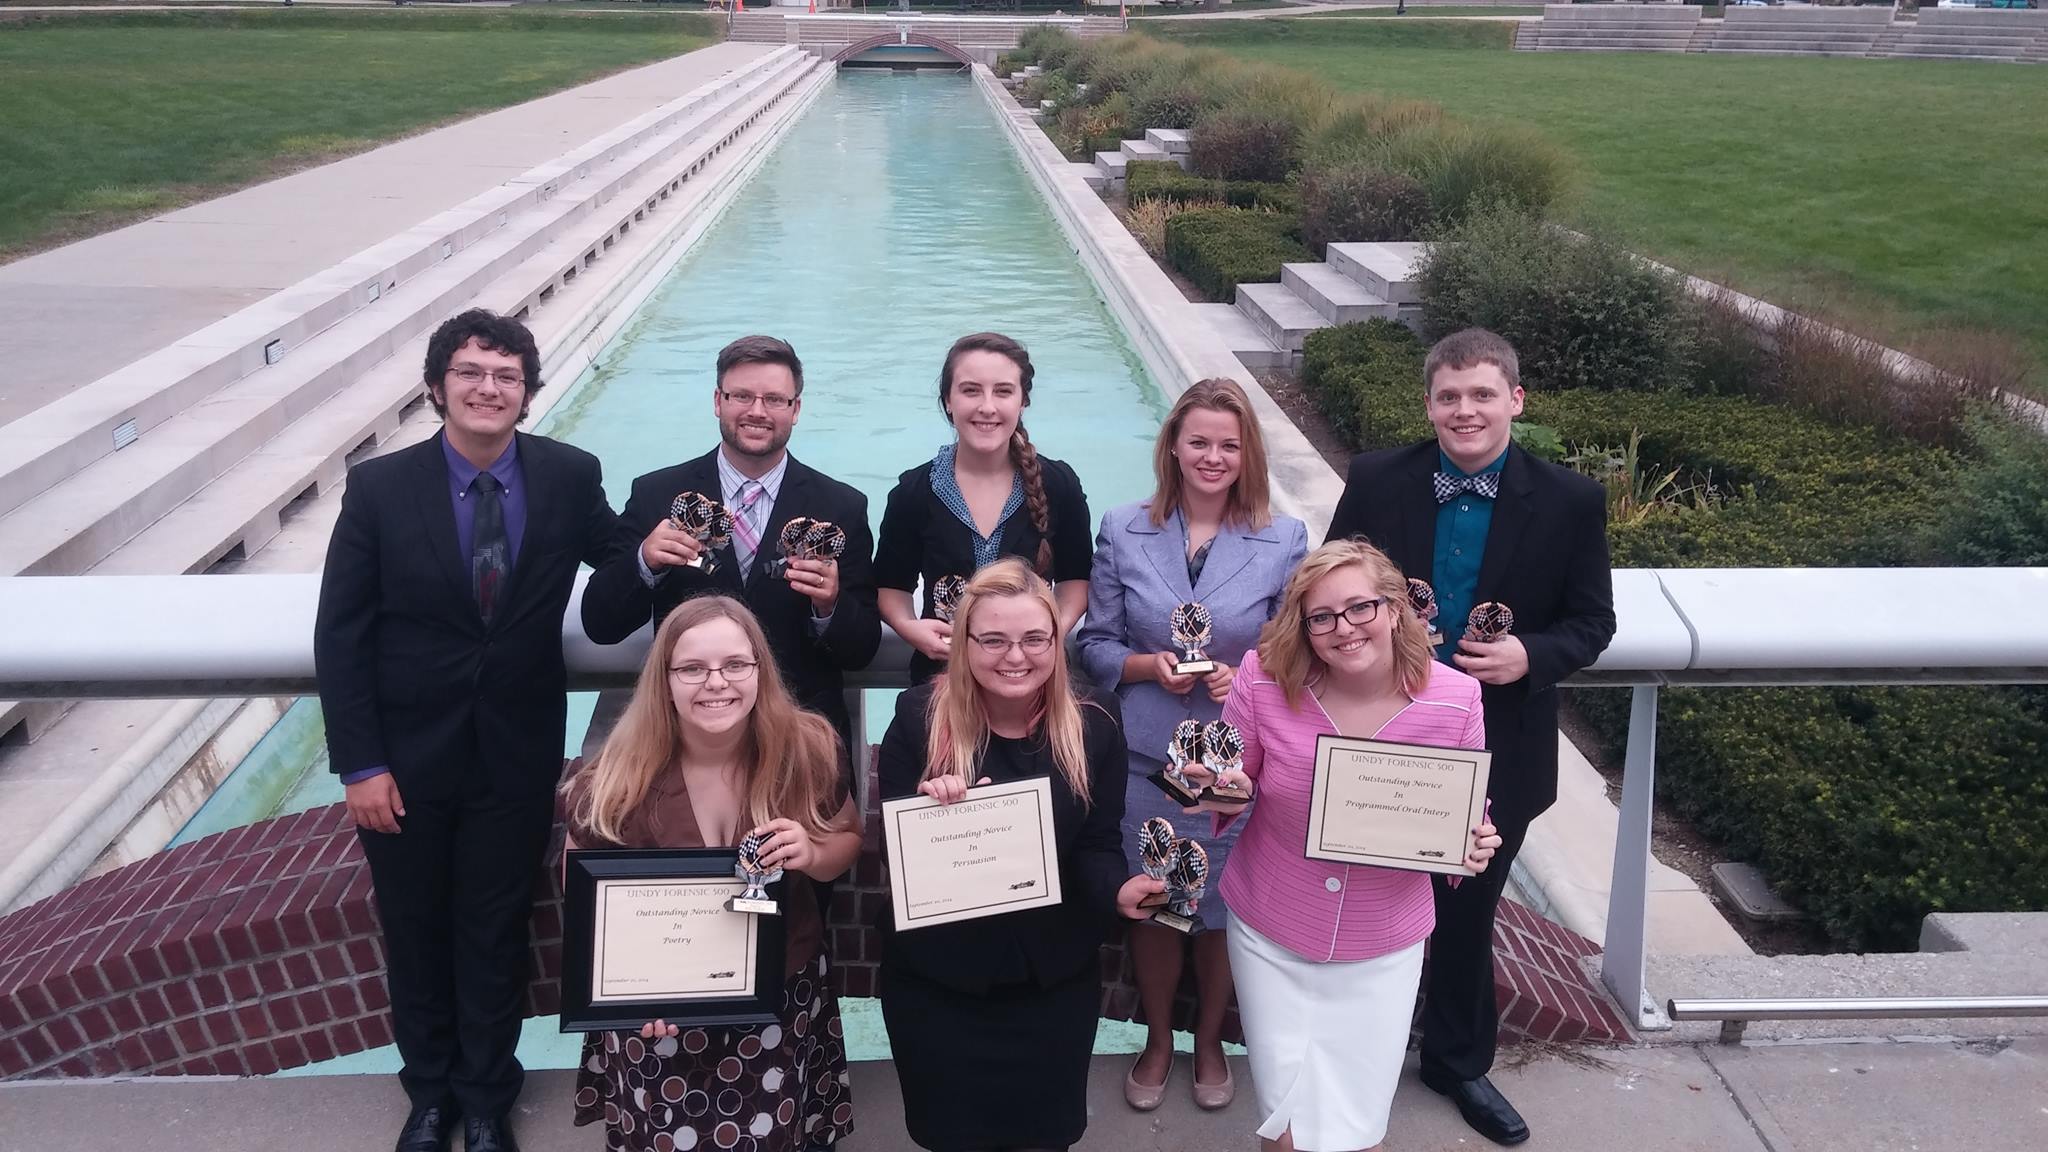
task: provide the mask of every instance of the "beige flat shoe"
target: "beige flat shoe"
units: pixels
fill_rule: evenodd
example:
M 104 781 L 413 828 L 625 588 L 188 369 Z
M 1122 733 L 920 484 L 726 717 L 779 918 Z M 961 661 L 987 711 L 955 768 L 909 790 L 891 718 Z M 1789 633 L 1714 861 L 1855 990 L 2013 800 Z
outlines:
M 1146 1086 L 1135 1080 L 1136 1061 L 1134 1061 L 1131 1071 L 1127 1073 L 1124 1089 L 1125 1098 L 1130 1107 L 1139 1112 L 1149 1112 L 1157 1109 L 1162 1104 L 1167 1084 L 1171 1080 L 1172 1064 L 1170 1060 L 1166 1076 L 1159 1085 Z
M 1194 1101 L 1199 1108 L 1208 1111 L 1220 1110 L 1226 1108 L 1233 1102 L 1235 1091 L 1234 1077 L 1226 1063 L 1226 1076 L 1222 1082 L 1214 1084 L 1203 1084 L 1197 1080 L 1192 1082 L 1192 1092 Z

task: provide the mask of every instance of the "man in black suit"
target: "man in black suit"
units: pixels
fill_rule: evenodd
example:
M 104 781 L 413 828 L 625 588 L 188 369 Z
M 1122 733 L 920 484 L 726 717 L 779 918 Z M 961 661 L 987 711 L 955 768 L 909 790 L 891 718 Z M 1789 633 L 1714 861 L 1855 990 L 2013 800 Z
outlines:
M 515 432 L 542 383 L 535 339 L 517 321 L 474 309 L 446 322 L 430 339 L 424 373 L 428 396 L 445 425 L 430 441 L 359 464 L 351 471 L 326 559 L 316 627 L 316 668 L 332 771 L 340 774 L 372 877 L 382 927 L 394 1030 L 412 1109 L 396 1145 L 400 1152 L 439 1152 L 462 1117 L 469 1152 L 516 1150 L 507 1119 L 524 1077 L 514 1052 L 522 1021 L 533 888 L 551 832 L 565 734 L 566 686 L 561 630 L 578 563 L 603 564 L 614 547 L 616 518 L 606 502 L 596 458 L 555 440 Z
M 1557 682 L 1597 659 L 1615 631 L 1604 490 L 1585 476 L 1532 457 L 1510 440 L 1511 423 L 1524 406 L 1516 355 L 1508 342 L 1487 330 L 1469 329 L 1441 339 L 1429 352 L 1424 371 L 1428 415 L 1438 434 L 1433 442 L 1363 454 L 1353 459 L 1328 539 L 1365 536 L 1412 576 L 1428 578 L 1440 606 L 1438 656 L 1481 680 L 1488 748 L 1493 752 L 1488 798 L 1503 842 L 1487 871 L 1454 887 L 1435 877 L 1436 927 L 1432 935 L 1423 1020 L 1421 1074 L 1424 1084 L 1454 1100 L 1469 1125 L 1496 1142 L 1513 1145 L 1529 1138 L 1527 1124 L 1489 1081 L 1498 1024 L 1491 949 L 1494 913 L 1528 825 L 1555 801 L 1558 766 Z M 1513 611 L 1513 631 L 1487 644 L 1463 636 L 1468 615 L 1476 604 L 1499 603 Z
M 713 401 L 722 444 L 702 457 L 637 477 L 619 524 L 615 559 L 592 575 L 583 596 L 584 631 L 598 643 L 617 643 L 651 620 L 656 624 L 690 596 L 719 592 L 744 601 L 760 620 L 780 670 L 801 704 L 830 718 L 850 751 L 854 738 L 843 692 L 843 672 L 865 668 L 879 647 L 881 630 L 872 573 L 873 544 L 863 494 L 798 462 L 786 449 L 801 410 L 802 365 L 789 344 L 768 336 L 747 336 L 718 353 Z M 794 559 L 783 577 L 768 574 L 782 527 L 798 516 L 828 521 L 846 530 L 846 547 L 839 559 Z M 731 540 L 704 558 L 705 545 L 669 519 L 671 502 L 683 492 L 695 492 L 724 504 L 735 520 Z M 690 565 L 701 557 L 714 563 L 710 574 Z

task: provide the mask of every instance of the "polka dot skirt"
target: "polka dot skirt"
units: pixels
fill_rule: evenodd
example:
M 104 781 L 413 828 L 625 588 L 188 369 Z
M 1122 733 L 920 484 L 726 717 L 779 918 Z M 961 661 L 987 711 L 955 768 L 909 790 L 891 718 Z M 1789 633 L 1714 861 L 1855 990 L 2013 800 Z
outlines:
M 677 1037 L 648 1042 L 631 1032 L 597 1032 L 586 1036 L 575 1099 L 575 1124 L 604 1122 L 609 1152 L 685 1152 L 699 1148 L 743 1152 L 794 1152 L 836 1142 L 853 1131 L 850 1079 L 838 1006 L 827 986 L 822 955 L 787 982 L 780 1022 L 766 1025 L 684 1029 Z

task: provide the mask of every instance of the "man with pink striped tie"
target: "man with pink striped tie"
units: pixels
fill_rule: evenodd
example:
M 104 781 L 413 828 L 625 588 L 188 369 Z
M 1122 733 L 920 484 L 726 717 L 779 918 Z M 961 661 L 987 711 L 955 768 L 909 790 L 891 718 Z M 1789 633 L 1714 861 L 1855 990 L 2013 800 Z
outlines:
M 871 569 L 873 543 L 862 493 L 806 466 L 786 450 L 802 408 L 803 365 L 788 343 L 769 336 L 747 336 L 726 345 L 717 358 L 713 403 L 722 443 L 704 456 L 636 478 L 620 525 L 618 558 L 592 575 L 581 604 L 585 632 L 598 643 L 618 643 L 652 619 L 655 625 L 690 596 L 718 592 L 744 601 L 760 620 L 782 674 L 800 703 L 830 718 L 849 748 L 853 735 L 843 689 L 843 672 L 865 668 L 880 644 L 880 621 Z M 845 530 L 846 548 L 837 559 L 793 559 L 781 575 L 771 568 L 783 526 L 800 517 L 827 521 Z M 708 545 L 670 520 L 670 506 L 685 491 L 720 501 L 732 515 L 731 541 L 713 546 L 715 563 L 695 565 Z M 601 701 L 592 737 L 600 741 L 616 712 Z

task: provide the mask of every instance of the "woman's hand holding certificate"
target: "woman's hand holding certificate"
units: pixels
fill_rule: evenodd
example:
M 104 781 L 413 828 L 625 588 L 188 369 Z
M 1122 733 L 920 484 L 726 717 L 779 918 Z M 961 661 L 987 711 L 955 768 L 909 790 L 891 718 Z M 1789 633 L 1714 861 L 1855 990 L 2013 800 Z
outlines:
M 1050 778 L 1041 777 L 995 785 L 984 780 L 970 789 L 958 775 L 933 777 L 919 784 L 920 796 L 884 802 L 882 815 L 896 929 L 903 930 L 1055 905 L 1062 900 L 1055 842 Z

